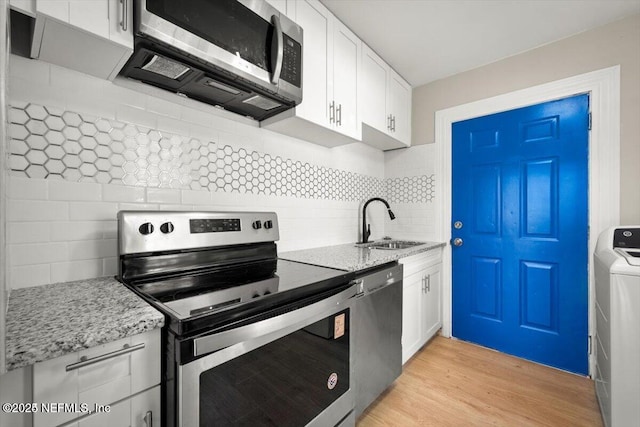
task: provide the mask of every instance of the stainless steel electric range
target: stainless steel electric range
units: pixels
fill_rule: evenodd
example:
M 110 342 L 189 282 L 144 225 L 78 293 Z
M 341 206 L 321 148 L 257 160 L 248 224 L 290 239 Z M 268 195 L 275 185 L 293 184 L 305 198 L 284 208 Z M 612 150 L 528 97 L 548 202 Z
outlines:
M 279 238 L 277 215 L 270 212 L 191 212 L 121 211 L 118 216 L 119 262 L 118 279 L 165 314 L 166 322 L 163 332 L 163 425 L 169 427 L 245 425 L 301 426 L 354 425 L 352 374 L 351 298 L 357 294 L 354 273 L 278 259 L 276 242 Z

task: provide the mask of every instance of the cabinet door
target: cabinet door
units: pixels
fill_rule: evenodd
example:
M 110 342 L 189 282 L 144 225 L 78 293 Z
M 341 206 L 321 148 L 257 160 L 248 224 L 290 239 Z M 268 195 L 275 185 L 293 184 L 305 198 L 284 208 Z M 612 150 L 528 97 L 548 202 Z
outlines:
M 68 1 L 69 7 L 69 19 L 68 23 L 73 26 L 82 29 L 106 39 L 109 39 L 109 4 L 108 0 L 73 0 Z M 113 1 L 111 3 L 117 3 Z
M 423 325 L 424 329 L 423 338 L 425 342 L 435 335 L 437 331 L 441 326 L 441 264 L 437 264 L 428 268 L 425 272 L 425 287 L 426 291 L 425 296 L 425 303 L 423 313 Z
M 109 3 L 109 34 L 108 38 L 114 42 L 129 48 L 133 49 L 133 43 L 134 39 L 133 30 L 133 0 L 111 0 Z
M 362 51 L 362 57 L 361 88 L 360 93 L 362 121 L 382 132 L 389 133 L 389 124 L 387 110 L 387 84 L 389 68 L 385 62 L 367 46 L 363 44 Z
M 422 337 L 421 327 L 423 323 L 422 317 L 423 293 L 423 285 L 424 275 L 421 271 L 403 279 L 403 303 L 402 326 L 402 361 L 403 365 L 421 346 L 421 335 Z
M 333 72 L 329 79 L 333 84 L 333 100 L 335 104 L 335 118 L 334 122 L 336 130 L 346 135 L 360 139 L 360 125 L 358 107 L 358 72 L 361 47 L 361 41 L 345 26 L 338 19 L 333 20 L 333 55 L 331 59 Z M 329 88 L 331 94 L 331 82 Z
M 78 422 L 78 427 L 131 427 L 131 399 L 126 399 L 116 404 L 109 406 L 109 412 L 99 412 L 85 418 L 80 419 Z
M 160 402 L 161 397 L 160 392 L 160 385 L 153 388 L 131 398 L 131 427 L 145 427 L 160 426 L 160 419 L 161 415 Z
M 275 8 L 280 12 L 285 15 L 287 15 L 288 10 L 287 9 L 287 0 L 266 0 L 266 2 Z
M 312 0 L 296 1 L 295 10 L 295 20 L 304 30 L 303 57 L 303 74 L 302 79 L 304 95 L 302 103 L 296 107 L 296 113 L 302 118 L 325 127 L 329 127 L 328 117 L 330 100 L 328 96 L 328 73 L 327 60 L 330 54 L 328 40 L 331 14 L 319 1 Z
M 388 111 L 393 117 L 393 121 L 391 135 L 395 138 L 408 145 L 410 144 L 411 136 L 411 88 L 405 80 L 391 69 L 390 71 L 388 85 L 388 96 L 389 102 L 388 107 Z
M 36 0 L 36 12 L 42 14 L 55 18 L 63 22 L 68 23 L 69 21 L 69 1 Z

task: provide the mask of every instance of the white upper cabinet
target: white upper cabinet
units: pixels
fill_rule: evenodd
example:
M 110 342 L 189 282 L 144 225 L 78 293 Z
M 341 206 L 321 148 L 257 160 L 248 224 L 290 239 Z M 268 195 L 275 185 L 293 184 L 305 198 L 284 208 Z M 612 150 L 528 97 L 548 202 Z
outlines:
M 303 28 L 303 102 L 295 108 L 262 122 L 261 126 L 286 134 L 327 146 L 336 146 L 361 140 L 361 123 L 358 98 L 359 82 L 359 69 L 361 50 L 361 41 L 317 0 L 287 1 L 287 15 Z
M 133 52 L 133 37 L 132 0 L 35 0 L 35 13 L 36 19 L 31 53 L 32 57 L 99 77 L 113 79 L 117 74 Z
M 329 70 L 328 91 L 333 103 L 329 106 L 330 122 L 339 132 L 358 140 L 361 140 L 361 133 L 358 98 L 358 76 L 361 41 L 345 26 L 339 20 L 333 20 L 332 39 L 333 55 L 329 55 Z
M 289 16 L 287 12 L 287 0 L 266 0 L 266 2 L 275 8 L 284 15 Z
M 411 137 L 411 86 L 370 48 L 363 44 L 362 51 L 362 70 L 360 78 L 362 86 L 360 97 L 363 127 L 362 132 L 363 142 L 384 149 L 402 148 L 410 145 Z
M 411 113 L 412 89 L 410 85 L 398 74 L 394 70 L 390 69 L 388 84 L 387 88 L 388 92 L 388 98 L 389 102 L 387 112 L 391 117 L 391 136 L 403 143 L 407 145 L 411 145 Z
M 329 105 L 331 101 L 329 95 L 328 65 L 330 53 L 329 45 L 330 15 L 327 9 L 317 2 L 302 1 L 294 5 L 295 20 L 303 29 L 303 73 L 302 77 L 303 89 L 303 101 L 296 109 L 300 117 L 322 126 L 329 127 Z

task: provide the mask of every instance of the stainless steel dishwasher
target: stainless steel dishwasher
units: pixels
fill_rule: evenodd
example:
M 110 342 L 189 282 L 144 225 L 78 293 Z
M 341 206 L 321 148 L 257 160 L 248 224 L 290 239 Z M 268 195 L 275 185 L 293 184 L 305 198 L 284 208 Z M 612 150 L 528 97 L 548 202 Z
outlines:
M 355 296 L 353 327 L 353 341 L 354 351 L 353 358 L 356 393 L 356 418 L 402 373 L 402 350 L 401 346 L 402 326 L 402 282 L 403 266 L 396 263 L 392 263 L 355 277 L 358 281 L 362 281 L 363 292 Z

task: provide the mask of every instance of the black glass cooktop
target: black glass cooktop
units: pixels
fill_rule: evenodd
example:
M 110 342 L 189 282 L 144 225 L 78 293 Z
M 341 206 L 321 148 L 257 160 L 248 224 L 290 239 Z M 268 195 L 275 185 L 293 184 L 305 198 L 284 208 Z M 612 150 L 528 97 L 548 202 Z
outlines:
M 272 259 L 255 262 L 244 263 L 211 270 L 167 277 L 157 280 L 128 285 L 168 316 L 169 327 L 179 334 L 197 329 L 204 324 L 208 327 L 221 324 L 280 306 L 336 288 L 346 287 L 356 274 L 351 272 L 279 259 Z

